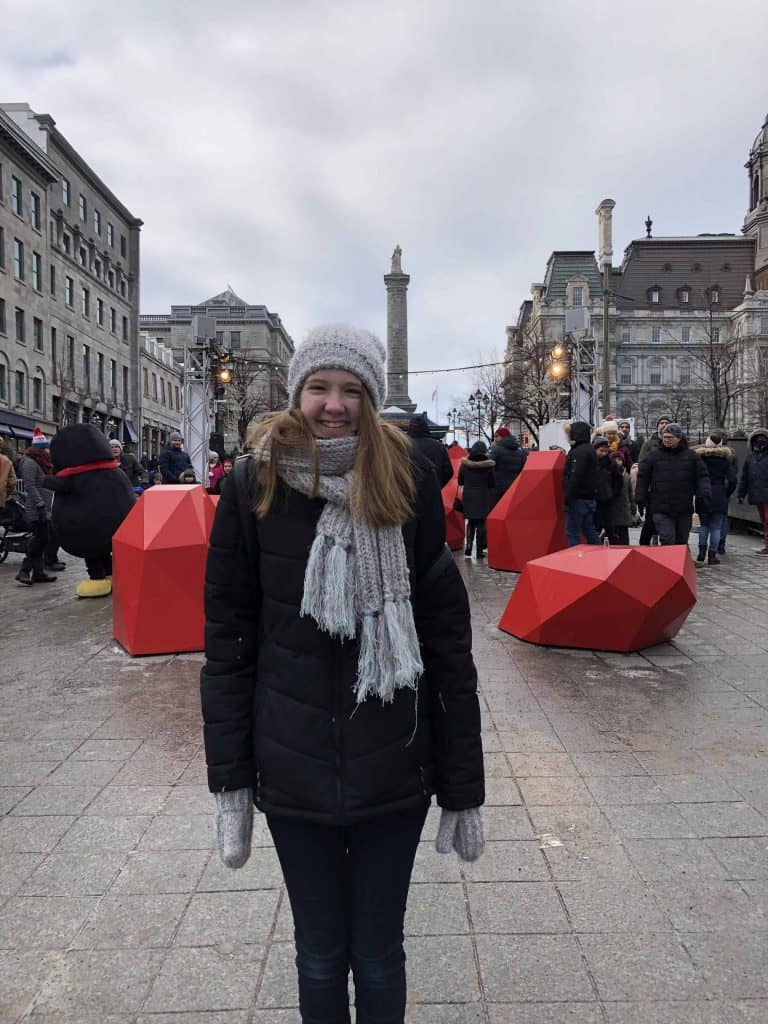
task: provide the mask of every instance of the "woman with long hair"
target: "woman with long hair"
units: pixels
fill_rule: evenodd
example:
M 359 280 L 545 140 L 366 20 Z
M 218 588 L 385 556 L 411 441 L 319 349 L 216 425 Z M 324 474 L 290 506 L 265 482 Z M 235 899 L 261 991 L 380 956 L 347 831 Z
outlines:
M 223 863 L 237 869 L 249 857 L 254 803 L 265 815 L 283 872 L 294 920 L 301 1020 L 318 1024 L 349 1022 L 347 974 L 353 972 L 358 1023 L 403 1024 L 406 998 L 403 923 L 413 862 L 432 794 L 442 808 L 437 847 L 471 861 L 482 853 L 483 763 L 467 594 L 445 541 L 445 520 L 438 483 L 430 464 L 412 448 L 407 437 L 377 418 L 386 390 L 385 349 L 373 335 L 341 324 L 314 329 L 295 353 L 288 372 L 289 408 L 254 425 L 249 440 L 251 454 L 237 461 L 216 511 L 206 575 L 206 664 L 200 676 L 209 785 L 216 798 L 216 835 Z

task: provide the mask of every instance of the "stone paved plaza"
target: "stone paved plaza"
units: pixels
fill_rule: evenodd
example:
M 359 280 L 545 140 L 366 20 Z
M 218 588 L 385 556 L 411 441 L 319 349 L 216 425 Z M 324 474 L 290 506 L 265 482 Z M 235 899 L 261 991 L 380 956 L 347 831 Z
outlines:
M 726 564 L 699 572 L 700 601 L 675 643 L 630 656 L 540 649 L 497 632 L 496 625 L 516 577 L 459 557 L 471 594 L 483 715 L 487 778 L 487 851 L 478 864 L 464 867 L 432 849 L 437 817 L 432 813 L 418 854 L 406 925 L 409 966 L 409 1021 L 413 1024 L 756 1024 L 768 1018 L 768 561 L 754 556 L 755 537 L 733 536 Z M 198 697 L 199 655 L 130 660 L 110 639 L 110 602 L 76 602 L 71 593 L 84 574 L 74 560 L 58 584 L 24 589 L 13 584 L 18 555 L 0 567 L 3 652 L 0 683 L 0 1024 L 292 1024 L 298 1020 L 289 909 L 269 835 L 258 817 L 252 859 L 242 871 L 226 870 L 212 849 L 212 801 L 205 784 Z

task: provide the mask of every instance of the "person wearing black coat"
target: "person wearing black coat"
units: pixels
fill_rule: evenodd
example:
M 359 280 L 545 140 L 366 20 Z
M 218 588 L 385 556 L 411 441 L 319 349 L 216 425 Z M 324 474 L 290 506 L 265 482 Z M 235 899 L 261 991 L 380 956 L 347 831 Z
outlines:
M 444 444 L 430 436 L 427 421 L 425 415 L 413 415 L 409 421 L 408 433 L 412 444 L 434 467 L 438 480 L 441 489 L 453 478 L 453 467 Z
M 621 492 L 623 486 L 621 472 L 615 461 L 611 456 L 611 449 L 609 440 L 604 435 L 597 435 L 592 443 L 598 457 L 598 480 L 596 497 L 595 528 L 611 544 L 617 543 L 614 524 L 613 511 L 613 505 L 615 500 Z
M 680 425 L 673 422 L 662 428 L 661 446 L 650 451 L 639 463 L 635 495 L 638 511 L 642 514 L 649 502 L 653 512 L 653 523 L 662 545 L 687 544 L 691 528 L 694 497 L 696 501 L 696 510 L 699 514 L 709 512 L 711 493 L 709 476 L 702 460 L 688 445 Z
M 599 478 L 598 457 L 590 442 L 591 431 L 588 422 L 577 421 L 570 424 L 570 449 L 566 457 L 563 475 L 564 500 L 566 512 L 566 534 L 569 546 L 581 544 L 582 533 L 588 544 L 600 544 L 600 538 L 595 526 L 596 503 Z
M 738 492 L 738 499 L 741 503 L 746 496 L 749 504 L 756 505 L 764 531 L 764 547 L 756 550 L 758 554 L 768 555 L 768 429 L 758 427 L 748 436 L 748 454 L 743 464 Z
M 205 586 L 205 664 L 200 678 L 209 787 L 216 797 L 216 835 L 223 862 L 240 868 L 249 857 L 253 802 L 267 816 L 293 911 L 301 1021 L 349 1022 L 347 975 L 353 970 L 358 1022 L 404 1022 L 406 995 L 402 930 L 410 873 L 432 794 L 443 807 L 436 848 L 473 859 L 482 852 L 483 761 L 468 596 L 445 540 L 445 518 L 438 482 L 431 464 L 395 429 L 377 418 L 386 392 L 385 349 L 373 335 L 342 325 L 314 329 L 295 353 L 287 373 L 290 408 L 254 425 L 249 440 L 253 454 L 237 460 L 219 501 L 211 535 Z
M 158 459 L 158 468 L 162 475 L 164 484 L 179 484 L 181 473 L 188 469 L 193 469 L 189 454 L 183 450 L 183 439 L 179 431 L 174 431 L 170 436 L 168 445 L 161 452 Z
M 465 555 L 470 557 L 476 540 L 476 553 L 478 558 L 484 558 L 487 542 L 486 519 L 493 506 L 493 491 L 495 483 L 494 460 L 487 458 L 487 448 L 484 442 L 479 441 L 473 444 L 468 456 L 460 461 L 458 476 L 458 485 L 462 491 L 461 500 L 466 521 L 466 538 Z
M 730 497 L 737 485 L 737 475 L 734 463 L 732 450 L 723 444 L 718 433 L 714 439 L 710 434 L 703 446 L 696 447 L 695 451 L 702 459 L 709 476 L 711 491 L 709 510 L 700 512 L 699 545 L 697 564 L 703 565 L 706 561 L 711 565 L 721 564 L 717 556 L 721 537 L 722 526 L 727 514 Z
M 490 449 L 489 456 L 495 463 L 495 482 L 492 497 L 494 507 L 508 489 L 517 478 L 524 467 L 527 459 L 527 452 L 520 445 L 516 437 L 505 427 L 500 427 L 495 433 L 495 442 Z

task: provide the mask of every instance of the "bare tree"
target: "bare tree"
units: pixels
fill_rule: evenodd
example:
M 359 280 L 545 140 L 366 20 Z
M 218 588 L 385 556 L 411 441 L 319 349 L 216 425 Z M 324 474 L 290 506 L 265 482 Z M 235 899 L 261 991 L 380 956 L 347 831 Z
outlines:
M 248 428 L 253 419 L 272 408 L 272 368 L 270 364 L 249 359 L 241 354 L 232 365 L 232 379 L 226 386 L 226 394 L 229 406 L 234 408 L 238 434 L 241 445 L 245 442 Z
M 533 327 L 518 328 L 510 340 L 502 389 L 504 416 L 505 421 L 516 421 L 538 442 L 539 428 L 550 420 L 560 418 L 569 413 L 569 397 L 562 383 L 554 379 L 551 372 L 553 343 L 545 339 L 540 324 Z M 568 373 L 563 380 L 568 383 Z

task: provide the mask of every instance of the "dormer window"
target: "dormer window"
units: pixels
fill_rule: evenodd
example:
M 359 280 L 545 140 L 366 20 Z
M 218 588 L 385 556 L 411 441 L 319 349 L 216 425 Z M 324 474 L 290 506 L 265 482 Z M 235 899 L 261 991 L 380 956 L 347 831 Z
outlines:
M 658 286 L 654 286 L 648 290 L 648 296 L 649 300 L 652 305 L 656 305 L 660 304 L 661 300 L 661 288 Z
M 672 269 L 672 264 L 668 262 L 665 262 L 663 266 L 663 270 L 666 272 L 670 272 Z
M 688 305 L 690 302 L 690 289 L 686 286 L 685 286 L 678 290 L 678 296 L 679 302 L 681 306 Z
M 711 304 L 718 304 L 720 301 L 720 290 L 719 285 L 712 285 L 707 291 L 707 295 Z
M 579 285 L 573 287 L 573 307 L 583 307 L 583 287 Z
M 702 266 L 700 262 L 695 262 L 692 267 L 693 272 L 699 272 L 702 270 Z
M 720 291 L 718 287 L 713 287 L 711 291 L 711 301 L 714 303 L 719 303 L 720 299 Z

